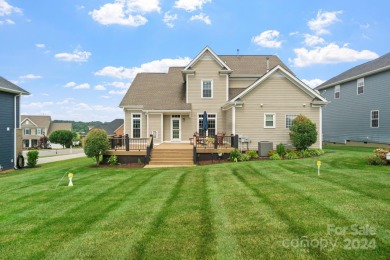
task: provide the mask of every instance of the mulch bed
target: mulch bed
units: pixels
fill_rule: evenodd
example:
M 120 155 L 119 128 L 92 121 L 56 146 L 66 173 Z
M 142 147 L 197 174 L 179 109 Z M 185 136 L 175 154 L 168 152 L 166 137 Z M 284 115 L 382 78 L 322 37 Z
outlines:
M 146 165 L 142 164 L 135 163 L 131 163 L 129 164 L 120 164 L 116 165 L 102 164 L 98 165 L 100 166 L 92 165 L 89 167 L 91 168 L 142 168 Z

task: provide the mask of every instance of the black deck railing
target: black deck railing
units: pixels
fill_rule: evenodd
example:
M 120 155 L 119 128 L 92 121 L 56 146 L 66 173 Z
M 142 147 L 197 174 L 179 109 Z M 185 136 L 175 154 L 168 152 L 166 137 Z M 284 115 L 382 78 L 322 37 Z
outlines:
M 145 159 L 145 164 L 149 164 L 151 157 L 151 153 L 153 149 L 153 135 L 150 135 L 147 146 L 147 151 Z
M 238 149 L 239 139 L 238 135 L 225 136 L 225 135 L 206 136 L 202 136 L 194 135 L 193 138 L 193 160 L 196 165 L 197 161 L 197 150 L 200 149 L 205 148 L 203 149 L 210 148 L 218 149 L 229 148 L 234 148 Z
M 125 136 L 119 137 L 109 137 L 110 147 L 111 150 L 126 150 L 124 151 L 136 150 L 140 151 L 143 150 L 147 150 L 150 138 L 129 138 L 127 134 Z

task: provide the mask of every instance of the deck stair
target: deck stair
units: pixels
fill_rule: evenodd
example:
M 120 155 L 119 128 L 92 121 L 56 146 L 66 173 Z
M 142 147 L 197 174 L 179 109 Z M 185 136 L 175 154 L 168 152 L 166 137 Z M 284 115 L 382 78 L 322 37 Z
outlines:
M 171 144 L 167 145 L 163 143 L 160 147 L 158 146 L 152 150 L 150 163 L 148 164 L 151 166 L 193 166 L 193 154 L 192 147 L 188 144 L 181 144 L 181 146 L 177 145 L 175 146 Z

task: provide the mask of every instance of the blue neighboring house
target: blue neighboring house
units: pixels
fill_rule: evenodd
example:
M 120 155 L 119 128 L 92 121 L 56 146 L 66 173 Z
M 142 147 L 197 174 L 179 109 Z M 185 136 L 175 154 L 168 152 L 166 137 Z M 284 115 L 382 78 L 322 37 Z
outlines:
M 328 142 L 345 143 L 350 142 L 379 143 L 390 144 L 390 52 L 376 59 L 354 67 L 328 80 L 316 88 L 323 97 L 327 99 L 330 103 L 323 110 L 323 140 Z
M 15 168 L 18 153 L 22 151 L 22 133 L 20 127 L 20 97 L 22 94 L 29 95 L 30 93 L 0 76 L 0 170 L 6 170 Z

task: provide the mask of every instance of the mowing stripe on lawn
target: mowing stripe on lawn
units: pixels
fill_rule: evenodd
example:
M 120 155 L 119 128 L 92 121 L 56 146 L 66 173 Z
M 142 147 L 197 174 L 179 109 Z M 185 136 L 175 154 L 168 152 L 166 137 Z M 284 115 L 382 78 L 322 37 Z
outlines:
M 338 205 L 336 204 L 329 204 L 329 201 L 333 198 L 325 197 L 327 198 L 322 198 L 319 193 L 314 193 L 308 194 L 304 187 L 296 183 L 292 182 L 284 177 L 280 175 L 265 175 L 259 171 L 256 172 L 261 175 L 269 179 L 282 185 L 291 190 L 296 192 L 303 193 L 303 196 L 312 196 L 309 197 L 311 201 L 316 202 L 315 206 L 321 206 L 329 212 L 333 212 L 337 217 L 333 222 L 329 222 L 329 218 L 327 219 L 328 223 L 335 224 L 342 226 L 349 226 L 358 224 L 362 226 L 368 223 L 366 218 L 362 219 L 359 214 L 351 214 L 351 211 L 347 211 L 338 209 L 337 208 L 333 209 L 332 205 Z M 373 251 L 380 252 L 380 247 L 386 248 L 390 244 L 384 231 L 382 231 L 377 233 L 376 237 L 377 248 Z M 372 226 L 375 222 L 381 226 L 386 225 L 388 218 L 383 220 L 382 222 L 380 218 L 373 218 L 370 224 Z M 382 212 L 384 212 L 384 216 L 389 216 L 390 213 L 388 205 L 381 203 Z M 367 198 L 369 200 L 368 204 L 373 205 L 376 209 L 379 205 L 377 199 Z M 323 182 L 323 178 L 313 178 L 314 183 L 318 182 L 319 183 Z M 364 202 L 360 199 L 355 203 L 357 203 L 356 208 Z M 291 177 L 298 178 L 304 178 L 300 175 L 290 175 Z M 329 185 L 329 182 L 324 184 L 335 189 L 334 185 Z M 343 193 L 347 196 L 351 196 L 348 191 Z M 352 204 L 354 196 L 348 200 Z M 253 168 L 253 165 L 248 166 Z M 339 223 L 341 219 L 343 222 Z M 337 189 L 338 190 L 345 190 L 343 189 Z M 372 238 L 371 236 L 366 238 Z M 386 214 L 385 212 L 389 212 Z
M 297 237 L 302 237 L 307 236 L 307 231 L 285 212 L 285 210 L 272 201 L 268 195 L 260 191 L 245 179 L 242 174 L 241 175 L 235 167 L 231 173 L 242 183 L 249 189 L 260 199 L 271 206 L 279 218 L 288 225 L 288 231 L 293 234 Z M 319 248 L 309 247 L 308 249 L 310 253 L 314 256 L 319 257 L 324 257 L 323 252 Z
M 145 252 L 146 248 L 153 237 L 159 232 L 159 228 L 166 218 L 174 201 L 176 200 L 181 189 L 183 185 L 185 179 L 189 171 L 185 171 L 187 172 L 182 173 L 176 183 L 164 205 L 160 211 L 156 216 L 150 226 L 149 230 L 144 235 L 141 240 L 137 242 L 135 247 L 136 251 L 135 254 L 134 259 L 141 259 L 145 258 Z
M 66 236 L 70 236 L 73 231 L 79 234 L 86 232 L 90 226 L 99 220 L 104 218 L 109 213 L 121 205 L 125 201 L 121 200 L 112 201 L 100 207 L 99 215 L 94 214 L 95 204 L 99 201 L 106 195 L 115 191 L 130 182 L 133 182 L 134 175 L 129 176 L 129 177 L 113 186 L 108 187 L 92 199 L 82 203 L 83 204 L 77 204 L 59 216 L 61 217 L 52 218 L 45 222 L 37 226 L 30 231 L 25 233 L 23 237 L 19 238 L 19 242 L 24 240 L 28 240 L 30 235 L 35 235 L 40 234 L 43 239 L 47 239 L 44 234 L 50 235 L 53 228 L 55 229 L 58 225 L 58 223 L 63 223 L 68 226 L 63 228 L 68 231 Z M 44 257 L 47 248 L 52 248 L 56 241 L 56 239 L 45 243 L 45 247 L 42 246 L 39 251 L 28 257 L 39 258 Z M 122 195 L 123 199 L 135 192 L 141 187 L 145 185 L 153 178 L 159 174 L 150 175 L 135 187 Z M 76 214 L 81 210 L 85 212 L 83 220 Z M 90 209 L 89 207 L 94 207 Z
M 338 181 L 335 179 L 328 176 L 329 178 L 324 177 L 318 178 L 317 175 L 300 175 L 301 177 L 306 178 L 315 178 L 323 182 L 327 182 L 335 184 L 344 188 L 355 192 L 375 200 L 382 200 L 386 202 L 389 200 L 380 196 L 378 197 L 379 194 L 374 195 L 366 191 L 367 188 L 369 188 L 369 184 L 367 181 L 361 182 L 355 175 L 354 177 L 342 173 L 337 170 L 331 170 L 325 169 L 327 170 L 322 170 L 323 175 L 329 173 L 338 174 L 346 177 L 342 180 Z M 277 165 L 291 172 L 295 173 L 299 173 L 297 169 L 293 166 L 284 164 L 279 164 Z M 376 183 L 376 188 L 379 188 L 381 190 L 385 190 L 390 187 L 387 185 L 383 185 L 380 183 Z M 354 178 L 354 183 L 350 182 L 351 178 Z M 296 163 L 295 162 L 295 166 L 302 167 Z M 354 173 L 357 174 L 357 172 Z
M 200 209 L 201 213 L 201 241 L 198 247 L 198 258 L 203 259 L 208 258 L 215 254 L 215 236 L 213 224 L 213 211 L 211 205 L 208 183 L 208 175 L 207 171 L 202 171 L 202 177 L 201 184 L 202 182 L 201 193 L 202 192 Z

